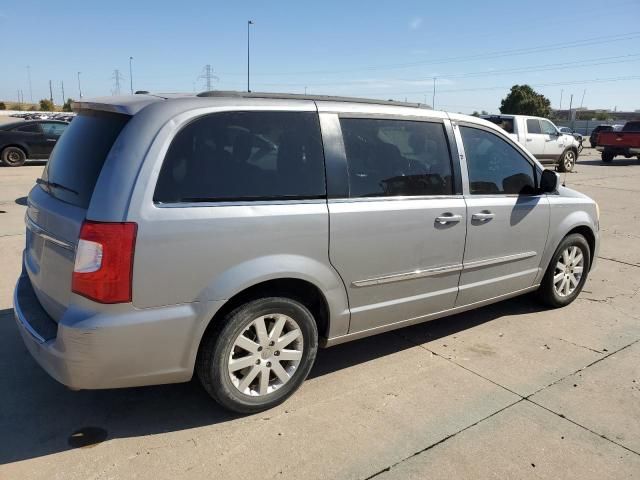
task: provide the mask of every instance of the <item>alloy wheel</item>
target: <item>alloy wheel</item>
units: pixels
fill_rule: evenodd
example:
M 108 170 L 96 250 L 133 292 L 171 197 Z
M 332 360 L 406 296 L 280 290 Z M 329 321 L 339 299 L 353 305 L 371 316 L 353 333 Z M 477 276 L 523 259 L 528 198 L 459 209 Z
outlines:
M 297 322 L 287 315 L 278 313 L 261 316 L 252 321 L 238 336 L 234 342 L 228 360 L 228 373 L 232 383 L 242 394 L 253 396 L 262 396 L 272 393 L 287 383 L 293 376 L 298 367 L 303 356 L 304 345 L 302 332 Z
M 561 297 L 566 297 L 572 294 L 578 286 L 582 277 L 584 268 L 584 256 L 582 250 L 577 246 L 573 245 L 566 248 L 562 253 L 556 264 L 554 272 L 553 283 L 554 289 L 556 294 Z

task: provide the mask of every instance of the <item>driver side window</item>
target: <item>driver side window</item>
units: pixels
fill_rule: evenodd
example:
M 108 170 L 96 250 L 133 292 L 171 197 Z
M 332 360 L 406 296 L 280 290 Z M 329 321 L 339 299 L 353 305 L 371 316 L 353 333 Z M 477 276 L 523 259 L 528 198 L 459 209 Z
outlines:
M 462 126 L 460 129 L 463 142 L 468 170 L 470 193 L 476 195 L 509 194 L 532 194 L 536 192 L 534 166 L 509 143 L 495 134 L 487 131 L 475 128 Z
M 551 135 L 556 134 L 557 130 L 556 129 L 550 122 L 545 120 L 541 120 L 540 122 L 543 134 Z

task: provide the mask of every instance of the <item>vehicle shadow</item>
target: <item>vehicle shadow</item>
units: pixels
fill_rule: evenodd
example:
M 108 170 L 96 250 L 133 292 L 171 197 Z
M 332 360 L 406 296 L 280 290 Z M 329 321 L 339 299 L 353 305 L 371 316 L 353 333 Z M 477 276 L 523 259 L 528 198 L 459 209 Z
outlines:
M 72 434 L 84 428 L 102 431 L 104 436 L 101 440 L 144 436 L 213 425 L 225 422 L 242 422 L 245 417 L 227 412 L 215 404 L 194 379 L 189 383 L 148 387 L 91 391 L 71 391 L 50 378 L 34 361 L 24 346 L 14 322 L 11 309 L 0 310 L 0 446 L 0 465 L 62 452 L 73 448 Z M 528 313 L 542 308 L 524 296 L 480 309 L 321 350 L 309 378 L 318 378 L 363 363 L 385 357 L 425 342 L 469 329 L 502 316 Z
M 599 159 L 587 160 L 579 160 L 577 165 L 590 165 L 613 166 L 623 166 L 640 165 L 640 161 L 635 158 L 629 158 L 629 159 L 621 157 L 615 159 L 611 162 L 607 163 L 603 162 Z
M 27 159 L 23 166 L 44 166 L 47 164 L 47 160 L 31 160 Z M 5 168 L 21 168 L 19 167 L 7 167 L 4 163 L 0 162 L 0 167 Z

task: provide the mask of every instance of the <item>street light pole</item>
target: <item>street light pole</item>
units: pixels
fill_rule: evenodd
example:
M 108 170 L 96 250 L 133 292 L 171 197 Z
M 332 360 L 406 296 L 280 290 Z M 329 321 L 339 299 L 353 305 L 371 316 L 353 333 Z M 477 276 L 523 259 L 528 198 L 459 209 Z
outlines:
M 433 77 L 433 85 L 432 104 L 432 109 L 436 110 L 435 109 L 435 102 L 436 84 L 436 77 Z
M 33 102 L 32 87 L 31 77 L 30 72 L 30 67 L 28 64 L 26 67 L 27 71 L 29 87 L 30 98 L 30 102 Z
M 133 58 L 131 55 L 129 58 L 130 82 L 130 91 L 132 95 L 133 93 L 133 85 L 132 68 L 132 64 Z
M 253 20 L 248 20 L 247 25 L 247 92 L 251 92 L 250 87 L 250 25 L 254 24 Z
M 82 98 L 82 92 L 81 87 L 80 76 L 81 72 L 79 70 L 77 73 L 78 86 L 79 92 L 79 98 Z

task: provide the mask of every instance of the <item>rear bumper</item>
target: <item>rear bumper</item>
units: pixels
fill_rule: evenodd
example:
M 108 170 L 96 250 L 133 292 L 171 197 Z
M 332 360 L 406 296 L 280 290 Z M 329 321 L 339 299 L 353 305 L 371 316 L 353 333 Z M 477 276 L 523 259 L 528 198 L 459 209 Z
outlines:
M 14 316 L 24 342 L 30 353 L 43 369 L 59 382 L 73 389 L 95 389 L 127 387 L 187 381 L 192 377 L 198 345 L 207 323 L 198 320 L 203 317 L 197 303 L 139 310 L 127 305 L 119 306 L 120 311 L 92 312 L 70 307 L 57 325 L 47 314 L 38 301 L 28 276 L 24 273 L 18 280 L 14 294 Z
M 596 146 L 596 150 L 602 152 L 609 151 L 618 155 L 636 155 L 640 154 L 640 148 L 636 147 L 618 147 L 600 146 Z

